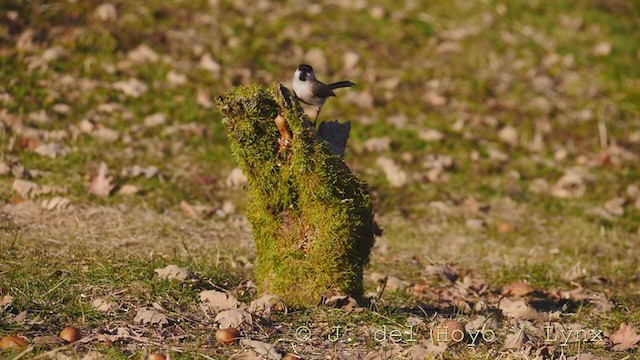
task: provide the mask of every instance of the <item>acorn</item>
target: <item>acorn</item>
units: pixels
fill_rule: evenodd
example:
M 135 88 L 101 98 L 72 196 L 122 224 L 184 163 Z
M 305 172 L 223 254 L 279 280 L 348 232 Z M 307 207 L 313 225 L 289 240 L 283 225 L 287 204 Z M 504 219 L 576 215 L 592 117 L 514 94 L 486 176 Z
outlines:
M 159 352 L 157 352 L 150 354 L 147 358 L 147 360 L 166 360 L 167 358 L 163 353 Z
M 230 328 L 216 330 L 216 334 L 215 336 L 217 341 L 226 345 L 231 345 L 235 343 L 238 339 L 240 336 L 240 334 L 238 330 L 232 327 L 228 327 Z
M 60 332 L 59 337 L 70 343 L 77 341 L 81 338 L 81 333 L 79 329 L 75 327 L 71 326 L 67 326 L 69 327 L 66 327 Z
M 27 342 L 20 338 L 15 336 L 4 336 L 0 341 L 0 348 L 1 350 L 12 349 L 19 349 L 27 346 L 28 344 Z

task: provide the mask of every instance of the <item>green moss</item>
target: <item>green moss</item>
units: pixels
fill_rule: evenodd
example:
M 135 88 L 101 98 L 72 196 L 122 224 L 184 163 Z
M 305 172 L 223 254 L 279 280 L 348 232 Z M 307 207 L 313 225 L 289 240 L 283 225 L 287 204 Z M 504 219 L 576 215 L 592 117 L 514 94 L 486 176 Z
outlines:
M 284 92 L 251 85 L 233 89 L 220 99 L 218 104 L 225 117 L 223 121 L 227 129 L 233 155 L 248 178 L 247 190 L 249 197 L 247 216 L 253 227 L 258 256 L 256 277 L 260 292 L 278 294 L 291 306 L 309 306 L 317 304 L 326 290 L 334 289 L 357 298 L 363 296 L 362 271 L 368 261 L 374 238 L 374 224 L 371 198 L 365 184 L 355 177 L 340 157 L 332 153 L 327 143 L 319 140 L 295 101 Z M 278 153 L 278 140 L 280 135 L 273 119 L 282 112 L 294 139 L 289 148 Z

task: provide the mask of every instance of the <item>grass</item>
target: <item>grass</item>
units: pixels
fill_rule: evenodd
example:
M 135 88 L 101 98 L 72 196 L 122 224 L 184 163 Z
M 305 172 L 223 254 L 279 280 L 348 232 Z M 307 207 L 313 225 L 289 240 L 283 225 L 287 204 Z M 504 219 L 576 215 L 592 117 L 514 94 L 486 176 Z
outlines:
M 562 323 L 574 322 L 612 332 L 623 322 L 640 326 L 637 244 L 640 212 L 627 188 L 638 183 L 639 166 L 640 96 L 638 9 L 629 2 L 612 0 L 546 1 L 425 2 L 400 4 L 385 0 L 364 8 L 345 2 L 302 4 L 292 2 L 243 6 L 233 1 L 122 1 L 116 2 L 117 18 L 102 22 L 94 12 L 101 2 L 4 1 L 0 10 L 0 162 L 32 172 L 31 182 L 65 187 L 74 207 L 66 210 L 44 211 L 39 204 L 52 194 L 24 200 L 12 188 L 14 173 L 0 175 L 0 293 L 15 297 L 0 313 L 0 335 L 19 334 L 29 338 L 55 334 L 70 323 L 88 334 L 112 334 L 116 327 L 131 327 L 152 343 L 130 341 L 96 342 L 68 347 L 67 354 L 80 357 L 94 349 L 109 358 L 144 358 L 146 349 L 170 352 L 173 358 L 226 358 L 241 351 L 240 347 L 220 347 L 213 338 L 214 314 L 201 312 L 197 293 L 221 286 L 250 303 L 257 294 L 237 292 L 242 281 L 254 279 L 255 249 L 243 215 L 248 202 L 243 188 L 226 186 L 226 177 L 235 166 L 217 109 L 196 99 L 203 92 L 211 103 L 231 87 L 247 83 L 287 82 L 297 64 L 307 61 L 316 67 L 321 81 L 353 80 L 358 87 L 326 103 L 320 119 L 352 120 L 352 133 L 345 160 L 373 192 L 377 219 L 386 231 L 374 250 L 367 272 L 390 275 L 427 288 L 426 293 L 387 290 L 363 312 L 354 314 L 324 307 L 297 310 L 261 319 L 260 328 L 247 335 L 276 344 L 283 351 L 301 350 L 308 357 L 319 351 L 339 358 L 344 351 L 376 352 L 383 347 L 370 336 L 383 325 L 404 327 L 412 315 L 425 321 L 421 336 L 443 316 L 473 320 L 478 315 L 496 318 L 499 342 L 476 347 L 450 346 L 443 358 L 474 359 L 519 356 L 501 348 L 510 323 L 496 308 L 501 286 L 524 280 L 551 300 L 550 292 L 582 288 L 607 295 L 615 307 L 603 312 L 586 300 L 562 313 Z M 488 292 L 477 297 L 489 303 L 489 310 L 467 313 L 445 300 L 456 284 L 422 273 L 429 263 L 451 263 L 462 277 L 486 281 Z M 584 196 L 566 199 L 532 191 L 530 185 L 543 178 L 552 187 L 567 169 L 586 169 Z M 142 190 L 134 196 L 113 194 L 105 199 L 88 193 L 87 182 L 102 161 L 108 165 L 117 186 L 133 184 Z M 176 322 L 162 329 L 132 323 L 137 309 L 158 302 Z M 182 265 L 197 274 L 198 281 L 179 283 L 158 280 L 152 270 L 170 264 Z M 413 181 L 393 188 L 375 162 L 380 155 L 392 158 Z M 455 165 L 438 181 L 427 181 L 425 163 L 429 154 L 451 155 Z M 219 211 L 226 200 L 234 203 L 235 211 L 192 220 L 179 208 L 181 201 Z M 133 98 L 111 87 L 113 82 L 135 78 L 149 86 L 145 93 Z M 78 130 L 81 120 L 117 131 L 118 139 L 111 142 Z M 53 159 L 33 153 L 37 144 L 60 142 L 68 152 Z M 623 216 L 604 216 L 596 210 L 615 197 L 626 198 Z M 122 169 L 136 165 L 159 167 L 159 176 L 133 178 L 122 175 Z M 152 48 L 160 60 L 139 63 L 127 56 L 142 43 Z M 90 305 L 95 297 L 106 297 L 120 304 L 117 311 L 103 315 Z M 334 323 L 346 327 L 353 340 L 334 343 L 325 340 Z M 390 148 L 379 152 L 363 149 L 365 140 L 384 136 L 391 138 Z M 586 351 L 618 358 L 638 356 L 638 349 L 617 353 L 589 343 Z M 518 129 L 517 145 L 508 145 L 497 133 L 508 124 Z M 295 342 L 295 329 L 307 325 L 318 343 Z M 216 74 L 197 66 L 206 52 L 222 67 Z M 144 118 L 162 112 L 168 121 L 157 127 L 144 127 Z M 418 132 L 435 128 L 445 135 L 442 141 L 424 141 Z M 166 79 L 170 70 L 187 76 L 186 84 L 172 84 Z M 322 49 L 326 64 L 304 56 L 312 48 Z M 445 97 L 445 104 L 435 105 L 424 97 L 430 90 Z M 346 51 L 360 56 L 354 68 L 343 66 Z M 355 94 L 370 93 L 375 105 L 359 104 Z M 36 122 L 29 114 L 44 109 L 50 121 Z M 27 356 L 37 356 L 55 347 L 39 344 Z M 61 53 L 42 63 L 46 49 L 60 47 Z M 368 281 L 365 290 L 376 298 L 380 290 L 377 283 Z M 610 53 L 598 55 L 594 48 L 603 43 L 612 45 Z M 10 321 L 23 310 L 29 312 L 25 324 Z M 478 210 L 464 208 L 469 196 L 481 204 Z M 55 104 L 69 104 L 70 113 L 56 113 Z M 541 337 L 532 331 L 534 349 L 541 348 Z M 27 29 L 32 30 L 32 40 L 17 42 Z M 99 108 L 106 103 L 122 106 L 111 112 Z M 606 126 L 607 147 L 602 147 L 602 124 Z M 582 272 L 576 279 L 567 275 L 575 268 Z M 404 115 L 404 125 L 391 121 Z M 53 131 L 62 131 L 62 138 L 55 140 Z M 498 230 L 505 221 L 513 228 Z M 507 156 L 497 160 L 496 150 Z

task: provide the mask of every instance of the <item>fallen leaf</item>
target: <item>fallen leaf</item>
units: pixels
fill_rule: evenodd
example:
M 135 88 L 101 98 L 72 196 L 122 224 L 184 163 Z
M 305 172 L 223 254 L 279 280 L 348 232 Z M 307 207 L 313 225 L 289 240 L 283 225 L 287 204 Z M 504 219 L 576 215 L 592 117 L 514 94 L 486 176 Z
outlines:
M 439 94 L 433 90 L 428 90 L 430 91 L 426 92 L 423 98 L 427 104 L 432 106 L 435 107 L 440 107 L 446 105 L 447 101 L 447 98 Z
M 226 185 L 229 187 L 237 187 L 245 185 L 247 182 L 247 177 L 245 176 L 240 168 L 233 168 L 229 174 L 226 179 Z
M 551 187 L 550 192 L 553 197 L 562 198 L 578 198 L 583 196 L 586 190 L 585 180 L 583 175 L 577 172 L 572 171 L 568 171 Z
M 16 192 L 23 198 L 28 198 L 34 195 L 38 188 L 37 184 L 30 181 L 19 179 L 15 179 L 12 185 L 12 189 Z
M 622 323 L 619 328 L 619 329 L 612 333 L 609 337 L 613 345 L 611 349 L 615 351 L 625 351 L 632 348 L 636 347 L 636 345 L 640 340 L 640 335 L 637 334 L 636 328 L 625 323 Z
M 179 204 L 180 208 L 185 214 L 187 216 L 192 219 L 200 219 L 201 217 L 200 213 L 192 206 L 187 202 L 183 200 L 181 200 Z
M 119 134 L 116 130 L 105 127 L 101 127 L 91 132 L 91 135 L 96 138 L 102 141 L 110 143 L 117 141 L 120 135 Z
M 520 320 L 536 320 L 541 318 L 540 314 L 532 307 L 528 303 L 523 300 L 515 300 L 513 301 L 508 298 L 503 298 L 499 304 L 499 308 L 505 316 L 514 318 Z
M 408 175 L 391 159 L 386 157 L 379 157 L 376 161 L 376 165 L 383 171 L 388 181 L 392 187 L 401 187 L 408 183 L 409 179 Z
M 273 311 L 279 311 L 287 313 L 287 308 L 285 303 L 283 299 L 275 295 L 266 294 L 257 299 L 253 301 L 249 306 L 248 311 L 255 314 L 269 314 Z
M 109 174 L 109 170 L 107 164 L 102 161 L 99 166 L 98 171 L 90 180 L 89 187 L 89 192 L 98 196 L 104 197 L 108 197 L 111 192 L 115 186 L 112 183 L 112 178 Z
M 528 337 L 525 332 L 518 329 L 516 332 L 507 334 L 504 344 L 502 348 L 506 350 L 509 349 L 518 349 L 522 347 L 523 343 L 528 341 Z
M 238 329 L 243 328 L 247 329 L 253 327 L 252 319 L 252 315 L 245 310 L 241 309 L 232 309 L 219 312 L 215 318 L 214 321 L 219 324 L 220 328 L 227 328 L 232 327 Z
M 156 127 L 163 124 L 167 122 L 166 116 L 162 113 L 156 113 L 151 115 L 150 115 L 145 118 L 143 123 L 145 127 L 150 128 Z
M 191 278 L 194 276 L 187 269 L 179 267 L 175 265 L 171 264 L 166 266 L 166 267 L 154 269 L 154 271 L 160 279 L 173 280 L 183 281 Z
M 66 151 L 63 146 L 59 143 L 47 143 L 39 145 L 33 150 L 36 154 L 52 158 L 66 154 Z
M 14 297 L 10 295 L 4 295 L 0 296 L 0 307 L 3 307 L 12 303 L 14 299 Z
M 209 53 L 205 53 L 200 59 L 198 66 L 202 69 L 215 74 L 219 73 L 222 69 L 221 65 L 213 59 L 211 55 Z
M 522 282 L 516 282 L 508 285 L 503 288 L 502 293 L 503 296 L 510 296 L 521 297 L 530 294 L 534 290 L 532 286 L 526 283 Z
M 209 109 L 213 107 L 213 103 L 210 98 L 209 94 L 204 90 L 202 89 L 198 89 L 196 99 L 197 104 L 201 106 L 206 109 Z
M 233 296 L 225 292 L 218 291 L 214 290 L 208 290 L 200 293 L 200 300 L 205 302 L 205 306 L 211 310 L 216 311 L 234 308 L 238 306 L 238 300 Z
M 164 326 L 169 323 L 169 319 L 165 315 L 161 313 L 156 310 L 147 308 L 142 308 L 138 310 L 135 319 L 134 317 L 134 322 L 138 323 L 147 324 L 158 324 Z
M 134 78 L 129 79 L 116 82 L 112 85 L 113 89 L 118 90 L 125 94 L 127 96 L 135 98 L 139 97 L 143 94 L 147 92 L 148 86 L 144 83 L 139 80 Z
M 144 167 L 137 165 L 127 168 L 123 168 L 121 172 L 121 176 L 126 177 L 131 177 L 135 178 L 136 177 L 143 176 L 147 179 L 149 179 L 157 175 L 158 175 L 159 171 L 157 167 L 153 166 Z
M 119 189 L 117 193 L 120 195 L 123 195 L 128 196 L 137 194 L 140 190 L 137 186 L 129 184 L 125 184 Z
M 128 59 L 137 64 L 151 63 L 159 60 L 160 56 L 151 48 L 145 44 L 141 44 L 133 50 L 128 53 L 127 56 Z
M 402 280 L 397 277 L 393 276 L 387 276 L 385 288 L 388 291 L 394 291 L 405 290 L 410 284 L 407 282 Z
M 518 137 L 518 131 L 512 126 L 506 126 L 504 127 L 498 131 L 498 135 L 499 139 L 510 146 L 514 147 L 519 144 L 518 143 L 519 138 Z
M 458 277 L 456 270 L 446 264 L 442 265 L 429 265 L 425 267 L 422 271 L 423 276 L 435 275 L 439 275 L 452 282 L 455 282 Z
M 117 10 L 115 6 L 115 5 L 108 3 L 105 3 L 101 4 L 95 9 L 94 13 L 95 15 L 99 20 L 107 22 L 108 21 L 115 21 L 117 18 Z
M 592 304 L 596 305 L 598 311 L 603 312 L 607 312 L 613 309 L 615 306 L 611 300 L 609 300 L 605 294 L 599 293 L 594 293 L 590 295 L 589 300 Z
M 612 46 L 611 42 L 605 41 L 599 43 L 594 46 L 592 51 L 595 56 L 602 57 L 607 56 L 610 54 L 612 50 Z
M 282 359 L 282 355 L 278 352 L 275 346 L 271 344 L 255 340 L 245 339 L 241 339 L 240 344 L 244 346 L 251 347 L 255 352 L 259 354 L 267 357 L 267 359 L 271 359 L 278 360 Z
M 418 135 L 420 139 L 421 139 L 426 142 L 435 142 L 440 141 L 444 138 L 444 134 L 441 132 L 435 129 L 427 129 L 429 130 L 424 130 L 420 131 Z
M 187 76 L 181 73 L 175 72 L 177 71 L 170 70 L 167 74 L 166 78 L 168 83 L 172 85 L 179 86 L 180 86 L 184 85 L 188 83 L 188 79 Z
M 349 312 L 361 310 L 356 300 L 349 296 L 340 295 L 336 295 L 330 297 L 325 300 L 325 305 L 343 310 Z
M 391 138 L 386 136 L 379 138 L 370 138 L 363 143 L 363 147 L 366 152 L 378 153 L 386 151 L 390 149 L 391 142 Z
M 101 312 L 108 312 L 117 307 L 118 306 L 114 303 L 105 299 L 99 298 L 97 298 L 92 301 L 92 307 Z
M 41 201 L 41 207 L 46 210 L 50 211 L 58 209 L 64 209 L 68 207 L 71 203 L 72 202 L 68 199 L 63 197 L 53 197 L 53 198 Z

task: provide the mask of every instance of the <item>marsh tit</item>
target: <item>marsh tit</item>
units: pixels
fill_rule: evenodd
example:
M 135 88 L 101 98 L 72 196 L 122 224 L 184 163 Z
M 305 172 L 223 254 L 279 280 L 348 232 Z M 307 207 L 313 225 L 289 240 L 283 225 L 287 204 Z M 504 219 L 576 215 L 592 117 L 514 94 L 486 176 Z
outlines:
M 294 74 L 292 80 L 292 84 L 293 90 L 297 98 L 304 103 L 315 107 L 317 112 L 314 122 L 314 127 L 317 122 L 319 113 L 327 98 L 336 96 L 333 90 L 340 88 L 356 86 L 353 82 L 347 81 L 341 81 L 329 84 L 325 84 L 316 78 L 313 68 L 309 65 L 305 64 L 300 64 Z

